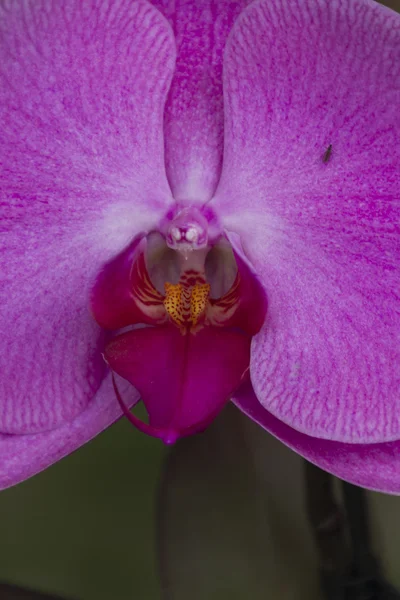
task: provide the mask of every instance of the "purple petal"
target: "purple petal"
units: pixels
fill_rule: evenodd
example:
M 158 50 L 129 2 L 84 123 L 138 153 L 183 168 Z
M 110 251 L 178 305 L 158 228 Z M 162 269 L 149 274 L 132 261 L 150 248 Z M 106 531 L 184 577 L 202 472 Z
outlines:
M 253 339 L 251 376 L 257 398 L 272 414 L 301 432 L 337 441 L 365 443 L 395 440 L 400 437 L 400 142 L 400 15 L 369 1 L 355 0 L 351 2 L 312 0 L 290 2 L 269 0 L 252 3 L 238 19 L 228 41 L 225 62 L 226 122 L 226 147 L 222 177 L 214 205 L 224 217 L 224 226 L 240 235 L 244 247 L 267 291 L 269 307 L 264 329 Z
M 164 439 L 170 439 L 203 429 L 209 424 L 226 403 L 232 393 L 240 384 L 248 368 L 250 343 L 250 338 L 236 331 L 209 327 L 205 327 L 196 333 L 183 335 L 177 327 L 170 325 L 161 327 L 136 329 L 118 336 L 107 345 L 105 355 L 111 369 L 130 382 L 140 393 L 149 415 L 149 424 L 148 433 Z
M 152 4 L 158 7 L 169 20 L 175 35 L 178 53 L 176 69 L 166 107 L 165 117 L 166 169 L 174 197 L 179 202 L 203 202 L 210 199 L 216 187 L 220 175 L 223 147 L 223 125 L 224 121 L 222 87 L 222 57 L 227 37 L 234 21 L 242 9 L 249 4 L 250 0 L 217 0 L 177 0 L 173 3 L 169 0 L 152 0 Z
M 0 357 L 1 386 L 0 431 L 11 433 L 30 433 L 50 429 L 71 420 L 84 409 L 97 390 L 104 375 L 104 364 L 100 351 L 103 345 L 102 333 L 90 315 L 87 307 L 90 285 L 101 265 L 117 253 L 142 230 L 154 226 L 171 201 L 164 168 L 162 124 L 164 104 L 174 65 L 174 42 L 169 25 L 158 11 L 143 1 L 133 3 L 129 0 L 48 2 L 37 0 L 33 2 L 7 2 L 0 5 L 0 162 L 2 166 L 0 215 L 1 241 L 1 323 L 2 345 Z
M 321 468 L 344 480 L 348 481 L 358 486 L 387 493 L 400 494 L 400 441 L 372 444 L 350 444 L 315 438 L 299 432 L 285 424 L 263 408 L 249 385 L 242 387 L 236 394 L 233 401 L 243 412 L 277 438 L 296 452 Z
M 67 455 L 87 442 L 114 422 L 121 416 L 122 412 L 115 398 L 110 375 L 103 380 L 102 384 L 95 397 L 86 409 L 71 422 L 51 431 L 36 434 L 26 435 L 12 435 L 0 434 L 0 490 L 16 484 L 36 474 Z M 118 384 L 128 406 L 132 406 L 139 398 L 137 392 L 125 382 L 121 380 Z

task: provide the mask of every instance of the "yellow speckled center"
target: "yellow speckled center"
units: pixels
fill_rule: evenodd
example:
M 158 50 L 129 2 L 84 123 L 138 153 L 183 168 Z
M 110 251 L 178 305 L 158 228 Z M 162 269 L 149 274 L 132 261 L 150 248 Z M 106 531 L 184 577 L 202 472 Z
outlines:
M 176 284 L 165 283 L 165 293 L 164 306 L 169 316 L 174 323 L 181 328 L 188 328 L 195 327 L 201 317 L 205 312 L 209 298 L 210 290 L 210 285 L 207 283 L 196 283 L 189 285 L 185 282 Z

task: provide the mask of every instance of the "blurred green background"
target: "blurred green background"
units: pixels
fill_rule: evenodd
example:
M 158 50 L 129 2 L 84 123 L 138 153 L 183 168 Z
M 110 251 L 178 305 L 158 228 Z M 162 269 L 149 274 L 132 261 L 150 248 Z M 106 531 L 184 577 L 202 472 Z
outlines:
M 121 421 L 81 449 L 32 479 L 0 494 L 1 535 L 0 556 L 0 580 L 83 600 L 132 599 L 157 600 L 160 596 L 157 555 L 161 553 L 164 598 L 203 600 L 240 600 L 250 594 L 254 600 L 265 598 L 266 589 L 279 591 L 279 598 L 295 600 L 317 598 L 316 572 L 312 544 L 302 510 L 302 471 L 301 460 L 238 412 L 233 406 L 229 406 L 205 434 L 180 441 L 170 452 L 158 442 L 135 431 L 126 420 Z M 159 489 L 159 475 L 164 481 Z
M 303 509 L 302 470 L 301 460 L 232 409 L 228 409 L 206 434 L 179 443 L 165 462 L 168 453 L 161 443 L 138 433 L 124 419 L 86 446 L 34 478 L 0 494 L 0 580 L 83 600 L 159 600 L 161 591 L 157 562 L 161 552 L 163 598 L 174 600 L 225 600 L 276 598 L 287 600 L 310 600 L 319 598 L 314 551 Z M 374 540 L 390 579 L 400 588 L 400 498 L 370 493 L 370 500 Z M 400 11 L 400 0 L 384 2 Z M 165 481 L 159 494 L 158 487 L 160 473 Z
M 137 433 L 127 421 L 122 420 L 87 445 L 37 476 L 13 488 L 0 493 L 0 580 L 17 583 L 39 589 L 62 593 L 81 599 L 99 599 L 158 598 L 158 586 L 155 575 L 154 528 L 154 499 L 160 465 L 164 452 L 160 443 Z
M 243 416 L 233 406 L 229 406 L 205 434 L 182 440 L 169 452 L 157 441 L 138 433 L 125 421 L 121 421 L 81 449 L 32 479 L 0 494 L 0 579 L 79 600 L 160 600 L 232 600 L 276 598 L 280 600 L 321 600 L 318 589 L 316 557 L 303 506 L 303 466 L 300 458 Z M 400 498 L 371 493 L 370 500 L 375 547 L 391 581 L 400 587 Z M 162 595 L 157 569 L 158 555 L 162 569 Z M 164 482 L 159 489 L 159 475 Z

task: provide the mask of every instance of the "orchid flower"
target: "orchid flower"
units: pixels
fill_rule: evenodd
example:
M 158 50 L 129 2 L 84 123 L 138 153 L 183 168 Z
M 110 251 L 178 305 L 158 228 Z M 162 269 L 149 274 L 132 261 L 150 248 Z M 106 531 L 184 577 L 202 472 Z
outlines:
M 137 428 L 168 443 L 205 429 L 230 399 L 261 426 L 316 465 L 358 485 L 390 492 L 400 491 L 400 16 L 370 0 L 153 0 L 1 0 L 0 7 L 1 314 L 0 485 L 6 487 L 26 479 L 82 445 L 125 413 Z M 141 399 L 147 409 L 148 423 L 128 410 Z

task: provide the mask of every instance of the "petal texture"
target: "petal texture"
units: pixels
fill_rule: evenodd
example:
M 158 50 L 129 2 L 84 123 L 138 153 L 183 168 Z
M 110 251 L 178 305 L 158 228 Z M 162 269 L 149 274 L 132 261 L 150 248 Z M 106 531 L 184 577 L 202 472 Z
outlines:
M 0 431 L 7 433 L 28 433 L 50 429 L 72 419 L 83 410 L 98 388 L 104 373 L 104 363 L 100 353 L 104 340 L 87 307 L 90 285 L 101 265 L 122 249 L 140 230 L 152 227 L 171 201 L 164 169 L 162 123 L 164 105 L 174 65 L 175 51 L 171 29 L 162 14 L 146 2 L 85 0 L 15 2 L 7 0 L 0 5 L 0 161 L 2 172 L 0 187 L 0 289 L 2 346 L 0 356 Z
M 223 127 L 222 58 L 226 40 L 233 23 L 243 7 L 247 6 L 251 0 L 174 0 L 153 0 L 152 4 L 159 8 L 170 22 L 175 35 L 178 53 L 176 68 L 166 107 L 165 120 L 166 169 L 174 197 L 179 202 L 189 201 L 202 203 L 210 199 L 216 187 L 220 175 L 223 146 Z
M 118 419 L 121 415 L 121 410 L 116 401 L 112 387 L 111 376 L 107 376 L 103 381 L 95 397 L 86 410 L 76 417 L 72 423 L 67 423 L 62 426 L 51 431 L 27 435 L 12 435 L 0 434 L 0 490 L 16 484 L 36 474 L 75 450 L 94 437 Z M 137 393 L 132 387 L 122 380 L 118 380 L 119 387 L 124 396 L 127 406 L 131 406 L 139 399 Z
M 244 247 L 266 289 L 269 306 L 265 328 L 253 339 L 251 373 L 254 390 L 262 405 L 278 418 L 301 432 L 332 440 L 365 443 L 394 440 L 400 437 L 400 122 L 400 16 L 369 0 L 309 0 L 294 2 L 257 0 L 240 15 L 229 39 L 225 55 L 226 145 L 223 173 L 215 201 L 227 228 L 239 233 Z
M 329 472 L 342 479 L 364 488 L 398 495 L 400 491 L 400 442 L 396 441 L 384 443 L 370 444 L 350 444 L 315 438 L 295 430 L 287 425 L 263 408 L 252 390 L 250 385 L 243 386 L 235 395 L 233 401 L 242 411 L 269 432 L 299 454 L 322 469 Z

